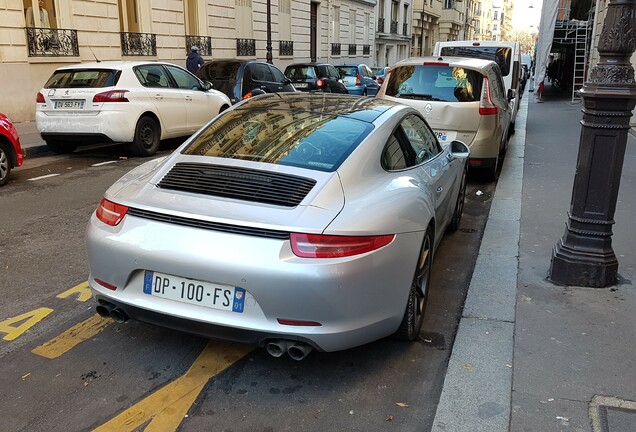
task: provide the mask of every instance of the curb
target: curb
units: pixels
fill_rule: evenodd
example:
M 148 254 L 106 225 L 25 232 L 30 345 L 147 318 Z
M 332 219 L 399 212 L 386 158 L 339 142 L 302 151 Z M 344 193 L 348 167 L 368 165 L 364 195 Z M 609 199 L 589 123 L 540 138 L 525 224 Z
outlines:
M 455 340 L 452 349 L 442 391 L 431 432 L 507 432 L 509 428 L 511 411 L 513 353 L 516 306 L 523 170 L 528 100 L 531 95 L 527 94 L 521 101 L 516 122 L 516 130 L 510 141 L 505 161 L 495 192 Z
M 22 151 L 25 158 L 29 158 L 45 154 L 53 154 L 48 148 L 44 142 L 40 144 L 22 146 Z

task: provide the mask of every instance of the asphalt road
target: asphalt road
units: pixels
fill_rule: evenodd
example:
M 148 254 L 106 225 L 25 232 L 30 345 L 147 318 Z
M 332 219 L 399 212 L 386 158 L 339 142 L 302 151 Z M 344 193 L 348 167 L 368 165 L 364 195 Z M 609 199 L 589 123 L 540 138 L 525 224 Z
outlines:
M 213 341 L 137 322 L 118 324 L 97 317 L 85 286 L 88 273 L 84 242 L 85 226 L 105 190 L 119 177 L 145 160 L 125 157 L 120 145 L 82 150 L 70 156 L 46 156 L 27 160 L 24 166 L 13 171 L 11 182 L 0 190 L 0 339 L 0 431 L 102 431 L 171 430 L 190 431 L 430 431 L 462 305 L 468 287 L 495 184 L 469 179 L 465 211 L 460 231 L 446 235 L 436 253 L 427 316 L 419 340 L 413 344 L 387 339 L 339 353 L 313 353 L 299 363 L 286 356 L 275 359 L 262 349 Z M 159 153 L 166 154 L 178 144 L 172 142 Z

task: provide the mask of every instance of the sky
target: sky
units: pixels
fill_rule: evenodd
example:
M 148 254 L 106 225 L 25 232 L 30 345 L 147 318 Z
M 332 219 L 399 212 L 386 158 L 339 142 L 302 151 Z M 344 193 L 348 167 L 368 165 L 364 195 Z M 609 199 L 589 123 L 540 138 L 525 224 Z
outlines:
M 513 29 L 532 31 L 537 31 L 540 21 L 541 11 L 543 0 L 514 0 L 514 7 L 512 21 L 512 25 Z

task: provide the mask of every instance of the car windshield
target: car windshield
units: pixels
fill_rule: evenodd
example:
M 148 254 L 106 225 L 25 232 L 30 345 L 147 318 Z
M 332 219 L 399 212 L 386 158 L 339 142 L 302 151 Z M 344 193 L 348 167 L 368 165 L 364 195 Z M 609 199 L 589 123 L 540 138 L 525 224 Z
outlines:
M 371 131 L 374 126 L 365 122 L 345 117 L 305 111 L 294 112 L 272 109 L 261 109 L 249 110 L 241 109 L 226 113 L 199 135 L 183 152 L 184 154 L 264 162 L 273 164 L 294 166 L 322 171 L 335 171 L 346 158 Z
M 286 77 L 294 81 L 304 80 L 311 79 L 316 79 L 314 68 L 311 66 L 290 66 L 286 68 L 285 73 Z
M 441 50 L 441 56 L 456 56 L 461 57 L 476 58 L 494 61 L 497 63 L 501 70 L 502 76 L 506 77 L 509 73 L 511 68 L 512 49 L 508 47 L 496 47 L 474 46 L 469 46 L 465 47 L 443 47 Z
M 398 66 L 392 69 L 386 88 L 386 95 L 406 99 L 416 99 L 438 101 L 461 102 L 472 102 L 480 100 L 483 78 L 480 72 L 465 68 L 442 65 L 414 65 L 412 66 Z
M 341 78 L 343 78 L 347 76 L 352 77 L 356 77 L 358 74 L 358 68 L 355 66 L 335 66 L 338 71 Z
M 46 88 L 94 88 L 111 87 L 117 84 L 121 71 L 100 69 L 79 69 L 75 70 L 67 69 L 55 71 L 43 87 Z

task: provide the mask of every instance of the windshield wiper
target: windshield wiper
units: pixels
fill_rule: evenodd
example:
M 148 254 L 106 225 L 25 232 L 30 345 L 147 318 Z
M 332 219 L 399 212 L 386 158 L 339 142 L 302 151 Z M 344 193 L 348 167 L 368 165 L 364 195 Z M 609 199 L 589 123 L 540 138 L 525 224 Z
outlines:
M 408 99 L 418 99 L 436 101 L 447 101 L 447 100 L 439 98 L 434 97 L 430 94 L 423 94 L 409 93 L 407 94 L 402 94 L 396 95 L 396 97 Z

